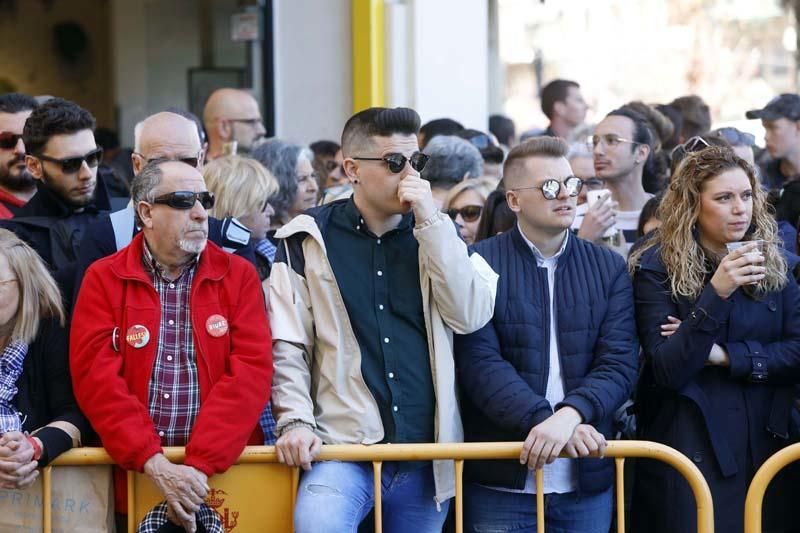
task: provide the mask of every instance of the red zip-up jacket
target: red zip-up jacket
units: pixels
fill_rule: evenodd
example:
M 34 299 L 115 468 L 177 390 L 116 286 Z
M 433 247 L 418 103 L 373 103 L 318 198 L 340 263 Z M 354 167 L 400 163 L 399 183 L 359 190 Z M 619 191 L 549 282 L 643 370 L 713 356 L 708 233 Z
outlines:
M 156 355 L 160 317 L 159 297 L 142 263 L 143 236 L 140 232 L 128 246 L 115 254 L 97 261 L 87 270 L 73 314 L 70 339 L 70 364 L 75 396 L 81 409 L 99 435 L 105 448 L 120 467 L 141 472 L 146 461 L 163 450 L 148 410 L 148 387 Z M 233 464 L 247 444 L 263 444 L 263 436 L 257 421 L 269 398 L 272 375 L 271 336 L 260 282 L 254 267 L 244 259 L 226 253 L 210 241 L 199 259 L 190 294 L 190 303 L 201 403 L 186 449 L 185 463 L 209 475 L 223 472 Z M 133 326 L 145 326 L 150 340 L 138 349 L 135 334 L 128 343 L 126 337 Z M 213 336 L 211 332 L 219 334 L 219 321 L 208 318 L 218 314 L 228 322 L 228 330 L 221 336 Z M 123 511 L 126 506 L 123 491 L 117 490 L 117 511 Z

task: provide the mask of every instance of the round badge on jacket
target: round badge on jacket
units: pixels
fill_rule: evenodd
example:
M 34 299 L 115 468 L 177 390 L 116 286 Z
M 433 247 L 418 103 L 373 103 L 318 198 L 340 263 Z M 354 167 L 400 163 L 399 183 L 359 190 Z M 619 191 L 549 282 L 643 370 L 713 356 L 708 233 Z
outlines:
M 129 328 L 126 333 L 126 342 L 131 346 L 138 349 L 147 345 L 150 339 L 150 334 L 148 329 L 142 325 L 134 325 Z
M 209 334 L 214 337 L 221 337 L 225 335 L 228 331 L 228 323 L 225 317 L 218 314 L 214 314 L 209 317 L 206 322 L 206 327 Z

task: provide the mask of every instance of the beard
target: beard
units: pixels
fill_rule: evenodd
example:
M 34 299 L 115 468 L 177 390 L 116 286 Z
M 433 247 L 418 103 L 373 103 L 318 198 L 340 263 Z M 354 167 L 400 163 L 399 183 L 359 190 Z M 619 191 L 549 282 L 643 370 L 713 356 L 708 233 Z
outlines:
M 5 165 L 0 167 L 0 185 L 10 191 L 19 192 L 24 192 L 29 191 L 35 188 L 35 180 L 24 165 L 21 169 L 18 166 L 20 162 L 24 163 L 25 155 L 19 155 Z
M 183 238 L 178 241 L 179 248 L 185 252 L 193 254 L 200 254 L 205 249 L 207 242 L 207 237 L 208 233 L 207 226 L 202 224 L 193 224 L 184 229 L 184 234 L 194 231 L 202 231 L 204 235 L 202 239 L 191 239 Z
M 42 167 L 42 180 L 46 187 L 52 191 L 66 204 L 75 208 L 83 208 L 90 204 L 94 201 L 96 190 L 96 184 L 90 195 L 81 198 L 75 199 L 71 197 L 69 189 L 62 183 L 55 179 Z

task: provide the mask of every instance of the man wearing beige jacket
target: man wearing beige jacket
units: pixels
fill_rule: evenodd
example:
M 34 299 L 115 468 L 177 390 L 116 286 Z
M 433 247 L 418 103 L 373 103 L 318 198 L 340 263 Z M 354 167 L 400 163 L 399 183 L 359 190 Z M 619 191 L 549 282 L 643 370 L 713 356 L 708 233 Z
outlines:
M 419 115 L 411 109 L 370 108 L 355 115 L 346 122 L 342 138 L 345 171 L 354 189 L 353 197 L 310 210 L 280 229 L 276 236 L 282 239 L 271 274 L 270 316 L 274 341 L 273 407 L 277 423 L 277 454 L 282 463 L 304 467 L 295 509 L 296 532 L 354 531 L 373 506 L 373 475 L 370 463 L 313 462 L 322 444 L 462 442 L 463 432 L 457 401 L 452 348 L 452 333 L 469 333 L 482 327 L 492 317 L 497 276 L 480 256 L 470 256 L 450 219 L 436 209 L 429 185 L 419 175 L 428 158 L 418 148 Z M 382 471 L 384 531 L 440 532 L 449 499 L 454 495 L 454 469 L 451 461 L 405 463 L 385 462 Z

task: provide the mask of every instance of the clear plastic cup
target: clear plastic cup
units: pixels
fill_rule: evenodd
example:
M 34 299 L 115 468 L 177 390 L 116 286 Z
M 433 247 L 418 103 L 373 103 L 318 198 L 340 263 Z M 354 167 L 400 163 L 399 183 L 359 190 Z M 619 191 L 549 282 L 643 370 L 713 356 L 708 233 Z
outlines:
M 754 243 L 758 244 L 754 249 L 744 255 L 755 258 L 763 256 L 764 244 L 764 240 L 756 240 L 752 241 L 742 241 L 725 243 L 729 254 L 741 247 Z

